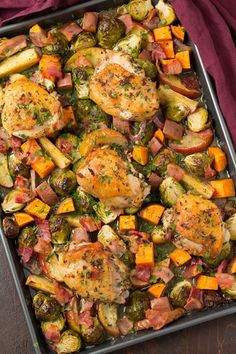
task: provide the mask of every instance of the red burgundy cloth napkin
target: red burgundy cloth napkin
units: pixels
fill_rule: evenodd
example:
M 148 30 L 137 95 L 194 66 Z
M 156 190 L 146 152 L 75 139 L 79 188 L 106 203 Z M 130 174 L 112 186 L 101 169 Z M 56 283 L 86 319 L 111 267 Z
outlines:
M 236 0 L 171 0 L 177 15 L 183 25 L 198 48 L 204 64 L 208 72 L 214 80 L 215 85 L 221 109 L 225 119 L 235 147 L 236 149 L 236 48 L 235 44 L 236 38 Z

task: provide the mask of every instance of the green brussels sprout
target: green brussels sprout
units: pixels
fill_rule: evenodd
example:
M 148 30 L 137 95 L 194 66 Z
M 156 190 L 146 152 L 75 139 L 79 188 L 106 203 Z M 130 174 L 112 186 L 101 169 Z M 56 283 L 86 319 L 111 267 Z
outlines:
M 175 21 L 176 19 L 176 15 L 173 8 L 170 4 L 165 2 L 165 0 L 159 0 L 157 5 L 155 6 L 158 12 L 158 15 L 161 21 L 161 24 L 165 26 L 165 25 L 169 25 Z
M 119 40 L 113 48 L 113 50 L 118 51 L 124 52 L 124 53 L 128 54 L 134 58 L 137 58 L 140 53 L 141 49 L 142 39 L 141 37 L 134 33 L 130 33 L 123 38 Z
M 57 169 L 52 174 L 50 180 L 50 184 L 54 191 L 60 196 L 66 196 L 74 191 L 77 185 L 77 182 L 75 173 L 71 170 Z
M 17 196 L 18 199 L 23 194 L 25 198 L 25 194 L 23 191 L 19 190 L 12 190 L 6 195 L 1 205 L 3 210 L 6 214 L 16 212 L 24 208 L 25 204 L 26 203 L 20 203 L 15 201 Z
M 92 196 L 88 194 L 81 189 L 81 187 L 78 187 L 73 195 L 73 198 L 76 209 L 80 214 L 92 213 L 93 211 L 93 205 L 95 202 Z
M 53 298 L 48 295 L 41 293 L 37 293 L 33 298 L 33 305 L 35 313 L 37 319 L 45 321 L 51 321 L 55 320 L 59 317 L 61 309 L 61 308 L 58 302 Z
M 115 240 L 119 247 L 119 253 L 122 255 L 126 250 L 126 246 L 124 242 L 109 225 L 103 225 L 101 229 L 99 231 L 97 236 L 97 240 L 106 248 L 109 248 L 112 243 L 112 241 L 113 243 Z
M 37 242 L 37 238 L 35 232 L 35 228 L 28 226 L 22 229 L 18 238 L 18 244 L 23 246 L 30 247 L 34 247 L 34 246 Z
M 8 156 L 8 166 L 11 177 L 15 179 L 18 175 L 22 176 L 26 178 L 29 178 L 30 170 L 28 166 L 23 163 L 22 162 L 22 161 L 17 158 L 16 157 L 12 151 Z
M 180 307 L 184 307 L 184 306 L 186 303 L 190 293 L 192 286 L 192 285 L 189 281 L 185 280 L 179 282 L 174 286 L 169 295 L 171 302 L 174 306 Z
M 161 177 L 165 177 L 167 169 L 167 165 L 171 163 L 175 163 L 176 161 L 176 157 L 175 153 L 170 150 L 166 149 L 162 149 L 154 158 L 153 161 L 153 165 L 157 166 L 156 167 L 156 171 Z
M 123 4 L 125 5 L 122 5 L 118 7 L 117 8 L 117 14 L 120 15 L 128 14 L 128 11 L 127 4 Z
M 203 261 L 209 265 L 209 266 L 214 267 L 214 268 L 218 266 L 222 260 L 229 258 L 231 258 L 230 257 L 232 253 L 232 245 L 230 242 L 226 242 L 223 246 L 220 254 L 215 258 L 210 258 L 207 254 L 203 259 Z
M 149 308 L 150 304 L 150 301 L 147 293 L 139 290 L 136 290 L 131 294 L 129 299 L 130 303 L 130 305 L 126 306 L 126 314 L 128 318 L 132 321 L 136 322 L 144 319 L 145 317 L 145 311 Z
M 8 216 L 4 218 L 2 224 L 4 233 L 6 237 L 10 238 L 14 238 L 18 236 L 19 232 L 19 227 L 14 218 Z
M 67 330 L 62 333 L 60 340 L 55 346 L 56 352 L 60 354 L 71 353 L 79 351 L 81 349 L 82 343 L 81 339 L 79 335 L 79 334 L 72 330 Z
M 185 194 L 185 190 L 184 189 L 178 181 L 172 177 L 168 177 L 162 182 L 159 188 L 160 192 L 161 200 L 164 205 L 170 207 L 176 204 L 176 203 L 178 199 L 181 195 Z
M 78 100 L 77 105 L 77 112 L 79 119 L 86 131 L 89 131 L 97 129 L 100 123 L 102 123 L 108 126 L 109 126 L 110 122 L 110 116 L 106 113 L 97 105 L 91 100 L 87 99 L 82 99 L 84 100 Z
M 197 109 L 192 113 L 187 116 L 187 122 L 189 130 L 193 131 L 194 132 L 199 132 L 205 129 L 206 129 L 208 120 L 208 112 L 205 108 L 201 107 Z
M 117 212 L 113 211 L 114 210 L 106 206 L 105 205 L 105 204 L 101 202 L 96 203 L 98 204 L 93 205 L 93 208 L 97 216 L 104 224 L 108 224 L 115 220 L 118 216 Z
M 83 32 L 79 33 L 76 39 L 72 44 L 71 46 L 71 50 L 76 51 L 86 48 L 88 48 L 96 46 L 97 42 L 97 40 L 94 35 L 90 32 Z
M 144 69 L 145 73 L 145 75 L 151 79 L 153 81 L 155 81 L 157 77 L 157 69 L 156 65 L 155 65 L 150 61 L 149 60 L 135 59 L 135 62 Z
M 49 36 L 53 39 L 55 43 L 54 44 L 50 44 L 46 46 L 43 47 L 42 50 L 43 53 L 49 55 L 56 55 L 65 56 L 69 49 L 68 42 L 65 36 L 60 32 L 56 29 L 55 28 L 50 31 L 49 32 Z
M 81 336 L 84 341 L 87 345 L 93 345 L 102 343 L 104 340 L 104 333 L 105 335 L 104 329 L 101 324 L 96 317 L 94 319 L 93 317 L 94 323 L 92 327 L 88 327 L 88 326 L 82 324 L 81 327 Z
M 133 122 L 133 124 L 131 128 L 131 134 L 134 135 L 138 135 L 140 140 L 139 139 L 139 144 L 144 145 L 146 145 L 151 139 L 156 129 L 154 123 L 150 121 L 150 122 L 145 123 L 141 122 Z
M 70 133 L 63 133 L 58 137 L 56 141 L 56 145 L 62 152 L 66 157 L 70 159 L 73 163 L 77 161 L 81 156 L 79 150 L 79 145 L 80 141 L 78 137 L 78 136 L 75 135 Z
M 163 228 L 163 226 L 159 225 L 157 226 L 153 229 L 153 230 L 151 234 L 152 242 L 155 244 L 161 244 L 166 242 L 167 241 L 166 238 L 166 232 Z
M 205 171 L 210 168 L 211 162 L 212 164 L 213 159 L 212 157 L 205 153 L 196 153 L 189 155 L 184 158 L 184 162 L 187 170 L 191 173 L 199 177 L 204 177 L 205 175 Z
M 63 315 L 61 314 L 60 313 L 59 317 L 54 320 L 48 321 L 42 321 L 41 324 L 41 328 L 44 334 L 48 331 L 47 330 L 51 328 L 51 326 L 53 326 L 57 327 L 59 331 L 62 331 L 65 325 L 65 319 Z
M 150 10 L 154 8 L 153 7 L 151 1 L 152 0 L 131 0 L 127 6 L 129 14 L 131 15 L 132 19 L 134 19 L 136 21 L 143 21 L 147 16 Z
M 50 217 L 49 224 L 52 238 L 52 242 L 55 244 L 61 244 L 65 243 L 69 240 L 72 229 L 67 220 L 62 217 L 58 215 L 57 215 Z
M 98 44 L 103 48 L 108 49 L 112 49 L 112 48 L 125 34 L 125 26 L 123 22 L 117 18 L 115 18 L 107 16 L 103 16 L 99 22 L 98 25 L 97 34 Z
M 85 66 L 87 67 L 73 69 L 72 73 L 73 79 L 75 85 L 76 93 L 79 99 L 88 99 L 89 97 L 89 79 L 93 73 L 94 71 L 94 69 L 88 66 Z
M 176 122 L 179 122 L 186 118 L 189 112 L 189 108 L 188 107 L 184 105 L 179 103 L 180 102 L 174 102 L 174 101 L 170 103 L 165 107 L 165 118 Z
M 230 239 L 234 241 L 236 240 L 236 213 L 234 214 L 229 218 L 225 221 L 226 226 L 230 234 Z
M 236 276 L 234 276 L 234 281 L 232 286 L 231 287 L 231 288 L 224 289 L 223 292 L 226 298 L 231 300 L 235 300 L 236 298 Z

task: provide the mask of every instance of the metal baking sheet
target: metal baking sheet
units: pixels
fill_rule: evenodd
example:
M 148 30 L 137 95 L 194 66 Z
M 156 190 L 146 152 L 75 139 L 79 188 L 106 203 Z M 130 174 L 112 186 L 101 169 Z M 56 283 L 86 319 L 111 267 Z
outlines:
M 142 331 L 125 337 L 106 342 L 100 345 L 82 350 L 81 353 L 86 354 L 103 354 L 108 353 L 158 337 L 202 323 L 235 313 L 236 313 L 236 302 L 231 304 L 195 313 L 189 314 L 161 330 L 157 331 L 150 330 L 146 331 Z M 35 349 L 35 353 L 40 354 L 52 353 L 45 341 L 38 322 L 35 318 L 31 303 L 31 296 L 29 288 L 25 286 L 25 274 L 16 251 L 14 241 L 10 240 L 5 237 L 1 227 L 0 232 L 0 236 L 10 267 L 27 323 L 32 340 Z M 193 52 L 193 66 L 200 80 L 208 108 L 210 114 L 212 118 L 218 144 L 223 147 L 228 157 L 228 171 L 236 185 L 236 164 L 235 151 L 228 131 L 223 117 L 219 107 L 212 83 L 205 69 L 197 48 L 192 42 Z M 126 1 L 118 0 L 93 0 L 44 16 L 17 23 L 0 28 L 0 36 L 11 36 L 28 32 L 29 28 L 32 24 L 39 23 L 44 27 L 50 26 L 56 22 L 64 22 L 75 19 L 82 15 L 86 11 L 99 11 L 124 4 Z

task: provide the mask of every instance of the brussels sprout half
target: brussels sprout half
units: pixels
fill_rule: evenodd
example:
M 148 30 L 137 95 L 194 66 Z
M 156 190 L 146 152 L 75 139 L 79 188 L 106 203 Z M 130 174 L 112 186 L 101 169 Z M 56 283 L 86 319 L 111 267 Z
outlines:
M 132 18 L 137 21 L 143 21 L 147 16 L 150 10 L 154 8 L 153 7 L 151 1 L 152 0 L 131 0 L 127 6 L 128 11 Z
M 65 353 L 63 354 L 70 353 L 71 353 L 79 351 L 81 349 L 82 343 L 81 339 L 78 333 L 77 333 L 72 330 L 67 330 L 62 333 L 60 341 L 55 345 L 56 352 L 60 354 Z
M 25 197 L 25 193 L 23 191 L 19 190 L 12 190 L 6 195 L 2 203 L 2 207 L 3 211 L 7 214 L 9 213 L 13 213 L 22 209 L 25 205 L 25 203 L 20 203 L 15 201 L 17 197 L 18 198 L 20 199 L 21 195 Z
M 3 227 L 3 230 L 6 237 L 10 238 L 14 238 L 18 236 L 19 232 L 19 227 L 14 218 L 8 216 L 4 218 L 2 223 Z
M 22 176 L 29 179 L 30 171 L 29 167 L 16 157 L 12 151 L 8 156 L 8 166 L 11 177 L 15 179 L 18 175 Z
M 57 244 L 61 244 L 65 243 L 69 240 L 71 232 L 72 229 L 67 220 L 62 217 L 58 215 L 57 215 L 50 217 L 49 223 L 52 239 L 52 243 Z
M 99 46 L 106 49 L 112 49 L 112 48 L 125 34 L 125 26 L 123 22 L 117 18 L 105 16 L 99 21 L 97 32 L 97 37 Z
M 71 46 L 71 50 L 76 51 L 86 48 L 94 47 L 96 45 L 97 41 L 97 40 L 94 35 L 90 32 L 83 32 L 79 33 L 76 39 L 72 44 Z
M 41 293 L 37 293 L 33 298 L 33 305 L 36 317 L 38 319 L 45 321 L 52 321 L 57 319 L 60 314 L 61 308 L 58 302 L 53 298 L 48 295 Z
M 87 345 L 94 345 L 102 343 L 104 341 L 105 333 L 104 329 L 101 324 L 95 316 L 93 319 L 93 323 L 94 322 L 92 327 L 88 327 L 88 326 L 82 324 L 81 327 L 81 336 L 84 341 Z
M 77 182 L 75 173 L 71 170 L 57 169 L 52 174 L 50 180 L 50 184 L 54 191 L 60 196 L 66 196 L 74 191 L 77 185 Z
M 189 296 L 190 290 L 191 292 L 192 285 L 189 281 L 185 280 L 179 282 L 174 286 L 169 295 L 171 302 L 174 306 L 180 307 L 184 307 L 184 306 L 186 303 Z
M 199 177 L 204 177 L 205 175 L 205 170 L 206 170 L 211 167 L 210 166 L 213 160 L 213 158 L 207 154 L 205 153 L 196 153 L 189 155 L 184 158 L 184 162 L 187 170 L 191 173 Z
M 126 307 L 126 314 L 128 318 L 132 321 L 136 322 L 144 319 L 145 317 L 145 311 L 149 308 L 150 302 L 148 294 L 139 290 L 135 290 L 131 295 L 129 300 L 131 304 Z
M 163 204 L 169 207 L 173 206 L 181 195 L 185 194 L 185 190 L 184 189 L 178 181 L 172 177 L 168 177 L 162 182 L 159 188 L 160 192 L 161 199 Z
M 37 238 L 35 233 L 35 229 L 32 227 L 28 226 L 23 229 L 22 229 L 18 238 L 18 244 L 23 246 L 30 247 L 34 247 L 34 246 L 37 242 Z

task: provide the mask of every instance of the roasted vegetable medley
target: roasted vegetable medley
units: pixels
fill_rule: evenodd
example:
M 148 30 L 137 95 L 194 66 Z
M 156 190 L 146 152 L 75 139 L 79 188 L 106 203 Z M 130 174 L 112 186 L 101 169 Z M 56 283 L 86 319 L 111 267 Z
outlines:
M 212 123 L 214 119 L 209 112 L 197 77 L 191 65 L 191 47 L 185 44 L 187 34 L 177 20 L 173 7 L 163 0 L 155 6 L 148 0 L 131 0 L 127 5 L 99 13 L 89 12 L 72 22 L 46 29 L 37 24 L 31 27 L 28 34 L 0 40 L 0 112 L 1 116 L 0 141 L 2 227 L 6 237 L 14 239 L 21 262 L 29 272 L 26 284 L 33 289 L 32 306 L 48 344 L 56 353 L 71 353 L 87 346 L 99 344 L 111 337 L 118 337 L 137 331 L 148 329 L 158 330 L 189 312 L 224 304 L 236 299 L 236 208 L 234 183 L 227 173 L 227 157 L 214 135 Z

